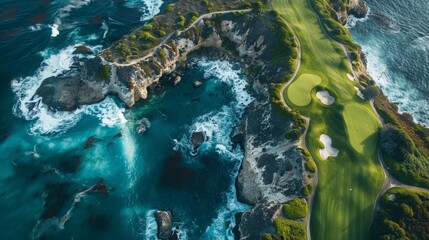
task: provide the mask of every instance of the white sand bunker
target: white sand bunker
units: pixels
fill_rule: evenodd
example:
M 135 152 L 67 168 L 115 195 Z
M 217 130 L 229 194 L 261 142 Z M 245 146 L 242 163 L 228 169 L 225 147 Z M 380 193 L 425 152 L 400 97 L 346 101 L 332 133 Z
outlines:
M 320 91 L 316 93 L 316 97 L 324 104 L 326 105 L 330 105 L 334 103 L 335 102 L 335 98 L 332 96 L 331 96 L 329 92 L 325 90 L 321 91 Z
M 361 99 L 365 99 L 364 95 L 362 93 L 358 87 L 354 87 L 354 88 L 356 91 L 356 93 Z
M 347 72 L 347 76 L 350 81 L 354 81 L 355 80 L 352 74 L 348 73 Z
M 338 156 L 339 152 L 339 150 L 333 147 L 332 146 L 332 140 L 328 135 L 324 134 L 322 134 L 319 139 L 323 144 L 325 148 L 324 149 L 320 149 L 319 152 L 323 160 L 326 160 L 329 156 L 334 157 Z

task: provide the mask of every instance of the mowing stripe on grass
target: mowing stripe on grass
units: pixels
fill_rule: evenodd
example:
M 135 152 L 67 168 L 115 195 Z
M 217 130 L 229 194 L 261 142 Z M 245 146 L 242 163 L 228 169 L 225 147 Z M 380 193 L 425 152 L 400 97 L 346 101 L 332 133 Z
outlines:
M 377 148 L 378 131 L 380 126 L 377 120 L 374 115 L 366 108 L 359 104 L 355 103 L 345 104 L 343 115 L 349 137 L 350 142 L 353 148 L 358 152 L 362 154 L 370 155 L 374 154 Z M 368 142 L 373 143 L 368 145 Z
M 293 82 L 288 88 L 287 93 L 288 97 L 293 104 L 297 106 L 301 106 L 301 107 L 309 105 L 311 101 L 311 90 L 322 82 L 322 79 L 318 76 L 313 74 L 309 74 L 305 73 L 306 74 L 301 74 L 298 79 Z

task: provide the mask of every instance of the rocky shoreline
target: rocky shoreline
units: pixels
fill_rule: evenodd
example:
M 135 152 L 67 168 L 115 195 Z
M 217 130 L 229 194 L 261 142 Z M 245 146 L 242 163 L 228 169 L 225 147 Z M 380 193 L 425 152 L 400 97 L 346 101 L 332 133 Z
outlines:
M 297 196 L 302 196 L 301 189 L 309 180 L 304 167 L 304 160 L 293 139 L 287 140 L 287 134 L 291 129 L 295 120 L 275 109 L 270 91 L 273 85 L 283 82 L 292 71 L 294 66 L 290 64 L 293 59 L 292 55 L 288 58 L 273 61 L 279 46 L 289 51 L 293 46 L 282 46 L 282 41 L 287 33 L 271 29 L 273 24 L 280 28 L 287 29 L 274 12 L 250 12 L 248 13 L 230 13 L 210 19 L 203 19 L 187 30 L 173 36 L 155 49 L 152 54 L 146 58 L 131 64 L 119 64 L 108 62 L 100 55 L 94 58 L 77 61 L 72 70 L 60 76 L 46 79 L 38 89 L 36 95 L 42 97 L 42 102 L 55 111 L 69 111 L 77 108 L 81 105 L 100 102 L 108 95 L 117 95 L 127 106 L 132 107 L 137 101 L 148 98 L 151 93 L 163 90 L 165 86 L 178 84 L 181 80 L 180 70 L 195 58 L 204 57 L 215 60 L 220 59 L 239 63 L 249 82 L 249 91 L 256 100 L 246 108 L 240 122 L 231 135 L 232 140 L 243 147 L 245 154 L 236 184 L 238 200 L 253 206 L 242 214 L 235 230 L 237 238 L 259 239 L 266 232 L 275 232 L 271 221 L 278 216 L 281 205 Z M 171 229 L 165 220 L 172 217 L 168 212 L 159 212 L 157 220 L 159 237 L 166 240 L 171 234 Z M 190 140 L 196 149 L 205 138 L 200 133 L 196 133 Z

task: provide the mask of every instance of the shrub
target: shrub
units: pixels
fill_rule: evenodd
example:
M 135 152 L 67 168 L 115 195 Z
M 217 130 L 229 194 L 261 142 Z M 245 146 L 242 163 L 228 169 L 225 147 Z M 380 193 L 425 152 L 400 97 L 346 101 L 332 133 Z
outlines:
M 313 185 L 314 184 L 310 183 L 306 185 L 301 188 L 301 192 L 305 197 L 306 195 L 306 197 L 310 195 L 313 189 Z
M 284 240 L 288 239 L 299 240 L 306 240 L 306 234 L 305 225 L 301 223 L 285 219 L 278 218 L 274 220 L 274 224 L 276 229 L 276 234 L 272 235 L 272 239 L 280 240 L 280 239 Z
M 309 158 L 307 158 L 305 164 L 306 168 L 311 172 L 313 173 L 316 172 L 317 168 L 315 163 L 314 162 L 314 161 Z
M 143 28 L 143 30 L 148 31 L 152 30 L 153 29 L 153 25 L 149 23 L 150 24 L 146 24 Z
M 374 99 L 376 97 L 380 94 L 380 89 L 379 91 L 378 87 L 374 86 L 370 86 L 362 90 L 362 94 L 368 99 Z
M 308 213 L 308 205 L 306 200 L 304 199 L 296 198 L 292 200 L 283 205 L 283 212 L 287 219 L 288 218 L 294 220 L 300 219 L 306 217 Z
M 173 12 L 174 10 L 174 8 L 175 4 L 171 3 L 170 5 L 169 3 L 166 9 L 167 12 Z
M 161 59 L 161 61 L 164 65 L 166 62 L 167 58 L 164 48 L 161 48 L 159 52 L 159 55 Z
M 262 11 L 263 7 L 263 3 L 259 1 L 257 2 L 256 2 L 252 4 L 252 8 L 253 10 L 258 12 Z

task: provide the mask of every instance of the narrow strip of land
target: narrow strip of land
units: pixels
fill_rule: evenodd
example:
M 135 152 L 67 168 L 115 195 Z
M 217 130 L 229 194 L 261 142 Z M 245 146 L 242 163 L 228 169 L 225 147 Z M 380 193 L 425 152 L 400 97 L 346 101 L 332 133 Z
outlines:
M 380 124 L 369 103 L 358 98 L 354 89 L 358 84 L 347 79 L 347 72 L 355 75 L 351 68 L 350 60 L 345 52 L 344 48 L 328 37 L 321 27 L 317 16 L 306 0 L 273 0 L 273 6 L 290 25 L 294 30 L 300 42 L 302 53 L 302 60 L 297 76 L 304 74 L 312 74 L 322 78 L 322 82 L 318 87 L 328 90 L 336 98 L 336 102 L 329 106 L 324 106 L 314 97 L 316 89 L 309 90 L 312 98 L 311 103 L 306 106 L 300 106 L 301 102 L 296 105 L 286 94 L 289 84 L 282 87 L 285 103 L 311 119 L 305 141 L 310 153 L 316 161 L 318 168 L 318 187 L 315 195 L 311 219 L 311 234 L 313 239 L 363 239 L 367 237 L 369 224 L 372 214 L 372 210 L 383 181 L 383 172 L 379 163 L 376 149 Z M 330 157 L 325 161 L 321 159 L 318 151 L 322 145 L 318 140 L 321 134 L 328 134 L 332 139 L 333 146 L 341 151 L 337 157 Z M 353 116 L 353 109 L 360 109 L 360 116 Z M 363 131 L 350 131 L 355 126 Z
M 134 59 L 133 60 L 126 63 L 121 63 L 115 62 L 117 61 L 111 63 L 109 62 L 108 64 L 114 65 L 120 67 L 122 67 L 134 65 L 151 57 L 177 32 L 172 32 L 163 39 L 160 44 L 152 48 L 153 49 L 144 56 L 140 58 Z M 230 10 L 213 12 L 201 15 L 189 26 L 186 28 L 178 32 L 178 34 L 188 31 L 189 29 L 193 27 L 201 20 L 206 18 L 210 18 L 217 14 L 237 13 L 241 12 L 242 13 L 249 12 L 252 10 L 250 9 L 242 9 L 240 10 Z M 108 62 L 101 56 L 100 56 L 103 61 L 103 62 L 107 63 Z

